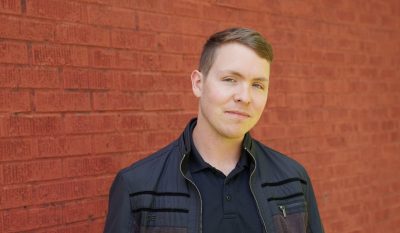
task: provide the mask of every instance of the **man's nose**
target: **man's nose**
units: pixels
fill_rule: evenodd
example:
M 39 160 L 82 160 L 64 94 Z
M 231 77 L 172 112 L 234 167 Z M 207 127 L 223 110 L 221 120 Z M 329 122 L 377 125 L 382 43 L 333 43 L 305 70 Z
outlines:
M 249 86 L 250 85 L 244 84 L 243 85 L 239 85 L 234 96 L 234 101 L 237 102 L 241 102 L 245 104 L 249 104 L 251 101 L 251 90 Z

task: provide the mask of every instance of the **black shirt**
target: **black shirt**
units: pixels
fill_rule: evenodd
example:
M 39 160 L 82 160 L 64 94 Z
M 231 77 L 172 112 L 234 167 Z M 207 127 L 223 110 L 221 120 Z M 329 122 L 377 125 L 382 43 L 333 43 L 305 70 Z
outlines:
M 249 182 L 250 172 L 253 165 L 249 156 L 244 150 L 235 168 L 226 177 L 223 173 L 204 161 L 197 150 L 192 140 L 191 144 L 192 150 L 189 162 L 189 167 L 193 180 L 200 192 L 202 200 L 202 206 L 203 210 L 202 214 L 203 220 L 202 224 L 204 233 L 217 233 L 221 232 L 238 233 L 260 233 L 265 231 L 260 218 L 257 207 L 249 186 Z

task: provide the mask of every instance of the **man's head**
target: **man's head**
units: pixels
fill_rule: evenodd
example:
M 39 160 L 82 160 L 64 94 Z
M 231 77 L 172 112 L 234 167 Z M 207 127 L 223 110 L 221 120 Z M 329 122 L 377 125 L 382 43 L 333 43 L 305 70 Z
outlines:
M 222 32 L 217 33 L 210 37 L 205 46 L 200 64 L 200 70 L 193 71 L 191 76 L 193 93 L 199 98 L 199 111 L 197 125 L 204 131 L 208 131 L 204 134 L 215 134 L 227 139 L 235 139 L 240 140 L 258 121 L 264 109 L 267 99 L 269 82 L 270 64 L 272 60 L 272 48 L 259 33 L 249 29 L 229 29 Z
M 211 36 L 204 45 L 201 55 L 198 70 L 206 77 L 210 69 L 214 62 L 216 52 L 219 47 L 224 44 L 231 43 L 235 42 L 243 45 L 251 49 L 256 53 L 262 58 L 266 59 L 270 64 L 273 59 L 273 51 L 271 46 L 260 33 L 251 29 L 243 28 L 231 28 L 216 33 Z

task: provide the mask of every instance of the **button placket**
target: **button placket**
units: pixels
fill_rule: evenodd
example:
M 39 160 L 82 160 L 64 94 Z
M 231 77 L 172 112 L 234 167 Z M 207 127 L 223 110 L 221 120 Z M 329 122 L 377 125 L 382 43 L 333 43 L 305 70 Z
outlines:
M 224 185 L 223 193 L 224 207 L 224 213 L 230 215 L 236 212 L 234 206 L 232 188 L 232 184 L 231 180 L 225 180 Z

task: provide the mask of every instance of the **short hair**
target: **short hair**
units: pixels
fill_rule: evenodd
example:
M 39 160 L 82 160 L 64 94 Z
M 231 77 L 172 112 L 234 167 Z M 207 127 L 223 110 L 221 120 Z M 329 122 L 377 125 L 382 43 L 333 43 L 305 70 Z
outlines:
M 262 35 L 258 32 L 254 30 L 247 28 L 230 28 L 225 30 L 218 32 L 210 36 L 204 45 L 201 55 L 198 70 L 203 73 L 206 77 L 213 64 L 215 59 L 215 55 L 216 51 L 221 45 L 229 43 L 238 43 L 248 47 L 251 49 L 262 58 L 266 59 L 270 63 L 272 63 L 273 57 L 273 52 L 272 47 Z

